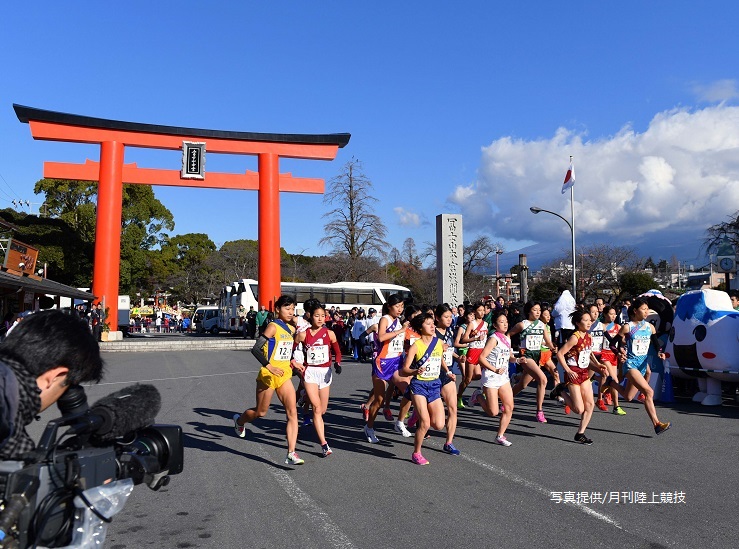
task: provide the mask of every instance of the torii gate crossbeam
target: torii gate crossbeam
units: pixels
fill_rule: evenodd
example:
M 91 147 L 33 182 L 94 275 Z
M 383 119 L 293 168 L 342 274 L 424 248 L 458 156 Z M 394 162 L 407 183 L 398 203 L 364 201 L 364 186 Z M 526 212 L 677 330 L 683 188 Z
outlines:
M 117 330 L 117 311 L 120 268 L 120 237 L 122 218 L 122 183 L 251 190 L 258 190 L 259 302 L 273 309 L 275 297 L 280 296 L 280 241 L 279 192 L 324 193 L 324 182 L 320 179 L 307 179 L 279 173 L 279 157 L 325 160 L 334 160 L 339 149 L 348 143 L 351 134 L 274 134 L 196 129 L 109 120 L 13 105 L 19 121 L 29 123 L 33 139 L 100 144 L 100 162 L 88 161 L 83 164 L 45 162 L 44 177 L 48 178 L 99 181 L 98 194 L 93 289 L 93 294 L 104 301 L 110 313 L 108 322 L 112 331 Z M 178 150 L 188 141 L 202 142 L 209 153 L 245 154 L 258 156 L 258 171 L 240 174 L 222 173 L 204 173 L 201 179 L 184 179 L 178 170 L 140 168 L 135 164 L 124 164 L 125 146 Z

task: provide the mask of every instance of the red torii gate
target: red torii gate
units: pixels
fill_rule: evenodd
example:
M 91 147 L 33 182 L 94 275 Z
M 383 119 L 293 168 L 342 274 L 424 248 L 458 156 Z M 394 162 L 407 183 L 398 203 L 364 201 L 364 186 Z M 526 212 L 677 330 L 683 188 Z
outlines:
M 275 298 L 281 293 L 279 192 L 324 193 L 323 179 L 294 178 L 290 173 L 279 174 L 279 157 L 309 159 L 334 160 L 338 151 L 348 143 L 351 134 L 274 134 L 209 130 L 116 121 L 38 109 L 14 104 L 14 109 L 20 122 L 29 123 L 33 139 L 100 144 L 100 162 L 87 161 L 83 164 L 44 162 L 44 178 L 98 181 L 98 192 L 95 251 L 93 274 L 93 294 L 109 308 L 109 323 L 111 331 L 117 331 L 118 292 L 120 268 L 120 240 L 122 217 L 122 183 L 250 190 L 258 190 L 259 302 L 272 310 Z M 139 168 L 135 163 L 124 165 L 124 150 L 126 146 L 175 150 L 184 149 L 186 144 L 204 147 L 197 159 L 199 173 L 189 174 L 175 170 Z M 254 155 L 258 156 L 258 171 L 241 174 L 206 172 L 201 168 L 205 149 L 209 152 Z

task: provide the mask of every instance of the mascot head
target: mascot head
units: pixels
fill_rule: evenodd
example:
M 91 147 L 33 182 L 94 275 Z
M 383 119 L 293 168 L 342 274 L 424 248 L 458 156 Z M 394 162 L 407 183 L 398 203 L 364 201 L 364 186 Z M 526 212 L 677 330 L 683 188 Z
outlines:
M 655 326 L 657 335 L 665 334 L 669 332 L 672 327 L 674 319 L 674 314 L 671 301 L 664 296 L 659 290 L 651 290 L 639 296 L 647 301 L 649 308 L 649 314 L 646 320 Z
M 667 350 L 669 359 L 679 367 L 739 372 L 739 313 L 733 310 L 727 293 L 708 289 L 688 292 L 681 296 L 677 303 L 674 325 L 669 336 Z

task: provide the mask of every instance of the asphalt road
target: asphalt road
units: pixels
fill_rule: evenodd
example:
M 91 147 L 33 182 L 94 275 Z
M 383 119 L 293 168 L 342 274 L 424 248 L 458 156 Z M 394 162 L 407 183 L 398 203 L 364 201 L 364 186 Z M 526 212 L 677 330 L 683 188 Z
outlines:
M 135 381 L 153 383 L 162 394 L 163 404 L 158 422 L 182 424 L 185 434 L 185 470 L 158 493 L 139 485 L 109 528 L 106 548 L 248 548 L 301 547 L 305 548 L 402 547 L 736 547 L 739 438 L 739 409 L 733 405 L 710 409 L 683 400 L 669 407 L 657 406 L 660 419 L 673 422 L 672 429 L 657 438 L 641 405 L 630 403 L 623 405 L 628 415 L 619 417 L 596 410 L 588 434 L 595 443 L 588 447 L 572 442 L 579 420 L 551 402 L 544 403 L 549 424 L 534 422 L 534 388 L 519 395 L 507 438 L 514 444 L 507 448 L 493 444 L 498 423 L 477 408 L 462 410 L 455 442 L 463 455 L 454 458 L 440 451 L 444 439 L 435 433 L 425 444 L 429 467 L 411 464 L 412 441 L 392 432 L 392 426 L 379 417 L 375 426 L 382 443 L 372 446 L 363 439 L 360 406 L 370 385 L 369 365 L 348 362 L 334 383 L 325 425 L 334 454 L 323 459 L 313 429 L 301 429 L 297 450 L 307 463 L 297 467 L 285 466 L 284 415 L 275 396 L 270 413 L 252 426 L 245 440 L 234 436 L 232 414 L 253 405 L 257 362 L 247 351 L 107 353 L 105 382 L 87 390 L 91 402 Z M 59 414 L 46 411 L 44 421 Z

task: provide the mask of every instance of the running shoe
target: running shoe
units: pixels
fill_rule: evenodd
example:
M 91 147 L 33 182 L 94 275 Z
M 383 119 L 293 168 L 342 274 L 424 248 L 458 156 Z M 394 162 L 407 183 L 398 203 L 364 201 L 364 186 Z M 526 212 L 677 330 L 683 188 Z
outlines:
M 503 413 L 505 412 L 505 408 L 504 404 L 501 404 L 500 407 L 500 412 Z
M 393 415 L 390 409 L 389 408 L 385 408 L 383 411 L 383 415 L 386 421 L 393 421 L 394 419 Z
M 311 416 L 307 415 L 306 415 L 303 420 L 302 427 L 308 427 L 312 425 L 312 420 Z
M 585 433 L 577 433 L 574 438 L 575 441 L 582 444 L 586 445 L 590 445 L 594 442 L 583 434 Z
M 640 403 L 644 403 L 646 399 L 645 396 L 646 395 L 640 394 L 637 399 Z
M 429 461 L 425 458 L 423 457 L 421 453 L 413 453 L 412 456 L 412 461 L 414 464 L 421 465 L 428 465 Z
M 458 398 L 457 407 L 459 409 L 463 409 L 466 407 L 464 403 L 463 399 L 460 395 Z
M 378 438 L 376 437 L 374 429 L 370 428 L 366 425 L 364 427 L 364 434 L 368 442 L 373 444 L 379 442 Z
M 479 399 L 482 393 L 479 389 L 475 389 L 467 403 L 469 407 L 474 407 L 478 402 L 478 397 Z
M 542 410 L 540 410 L 536 412 L 536 416 L 535 417 L 537 422 L 542 423 L 547 423 L 547 421 L 544 415 Z
M 396 421 L 394 428 L 396 432 L 401 434 L 402 436 L 407 438 L 413 436 L 411 432 L 407 429 L 404 423 L 400 421 Z
M 323 457 L 327 457 L 332 454 L 332 451 L 328 443 L 326 443 L 321 446 L 323 454 Z
M 418 415 L 414 408 L 414 410 L 408 422 L 408 427 L 411 428 L 415 427 L 417 423 L 419 418 Z
M 285 460 L 285 464 L 292 465 L 299 465 L 304 464 L 304 460 L 299 457 L 297 453 L 295 451 L 288 453 Z
M 507 440 L 505 436 L 497 436 L 495 440 L 495 443 L 503 446 L 511 446 L 512 444 L 511 442 Z
M 555 386 L 551 392 L 550 391 L 549 398 L 552 400 L 557 400 L 559 399 L 561 394 L 566 387 L 566 383 L 559 383 L 559 384 Z
M 608 393 L 604 393 L 604 399 L 606 404 L 610 406 L 613 405 L 613 398 L 610 392 L 606 392 Z
M 458 456 L 462 453 L 452 444 L 454 443 L 448 443 L 443 445 L 443 451 L 451 455 L 456 456 Z
M 596 406 L 602 411 L 608 411 L 608 408 L 604 400 L 602 399 L 598 399 L 596 403 Z
M 569 405 L 565 404 L 564 407 L 564 412 L 567 416 L 568 415 L 571 413 L 571 408 Z
M 241 438 L 245 438 L 247 432 L 246 425 L 242 426 L 238 424 L 238 420 L 242 415 L 237 413 L 233 415 L 234 424 L 234 428 L 237 436 Z
M 619 406 L 618 406 L 614 408 L 612 413 L 616 415 L 620 415 L 621 416 L 626 415 L 626 412 Z
M 671 427 L 671 423 L 669 422 L 661 422 L 654 426 L 655 434 L 659 435 L 667 430 Z
M 297 406 L 298 408 L 302 408 L 304 406 L 305 402 L 306 392 L 305 390 L 301 390 L 297 402 Z
M 365 424 L 368 419 L 369 415 L 369 408 L 365 405 L 367 404 L 362 404 L 360 408 L 362 412 L 364 422 L 365 420 Z

